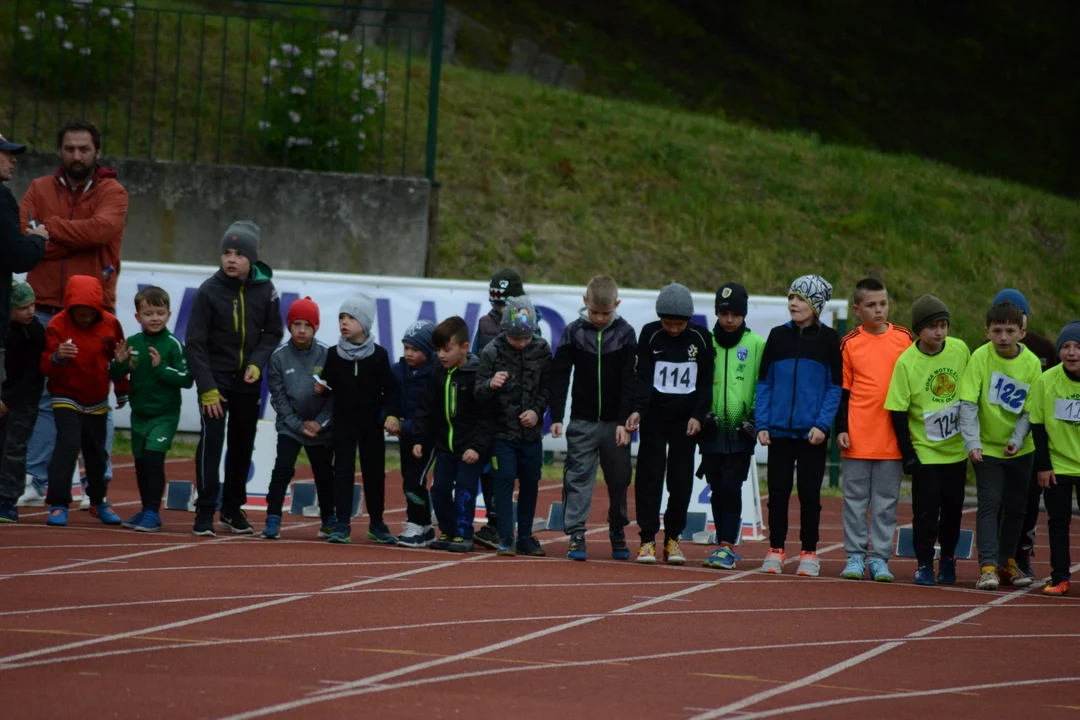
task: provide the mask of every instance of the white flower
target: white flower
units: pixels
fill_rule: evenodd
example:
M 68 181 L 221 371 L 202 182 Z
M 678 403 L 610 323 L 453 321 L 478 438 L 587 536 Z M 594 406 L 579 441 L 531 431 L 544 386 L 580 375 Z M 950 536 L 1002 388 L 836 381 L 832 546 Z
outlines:
M 355 123 L 359 123 L 363 121 L 364 117 L 363 113 L 358 113 L 351 116 L 350 122 Z
M 273 80 L 273 78 L 269 76 L 262 76 L 261 80 L 262 84 L 263 84 L 268 86 L 272 84 Z
M 54 22 L 57 28 L 62 30 L 67 28 L 65 21 L 63 17 L 59 15 L 55 17 Z
M 286 140 L 286 145 L 289 149 L 290 148 L 294 147 L 296 143 L 296 138 L 291 136 L 289 136 Z
M 362 44 L 358 44 L 354 49 L 354 53 L 357 54 L 362 54 L 364 51 L 364 47 Z
M 311 146 L 313 141 L 309 138 L 296 138 L 295 141 L 296 146 Z
M 134 11 L 130 9 L 125 9 L 124 11 L 128 18 L 130 19 L 134 19 Z
M 64 49 L 69 50 L 73 49 L 73 43 L 69 41 L 63 41 L 62 45 Z
M 326 58 L 332 58 L 336 57 L 337 53 L 336 49 L 326 48 L 322 48 L 324 49 L 319 49 L 318 53 L 321 57 Z
M 355 69 L 355 63 L 347 60 L 341 63 L 343 68 L 350 71 Z
M 358 144 L 357 147 L 358 151 L 362 151 L 364 149 L 364 145 L 362 144 Z
M 360 99 L 360 94 L 359 90 L 355 90 L 350 93 L 350 97 L 354 102 L 358 102 Z
M 330 148 L 335 148 L 339 147 L 340 143 L 337 139 L 332 138 L 326 141 L 326 146 Z
M 272 69 L 278 69 L 282 63 L 276 58 L 272 57 L 269 62 L 269 67 Z
M 35 18 L 39 20 L 44 20 L 46 17 L 46 13 L 42 10 L 40 10 L 35 13 Z
M 316 68 L 328 67 L 330 64 L 328 60 L 323 59 L 319 59 L 315 64 Z
M 306 89 L 300 86 L 292 86 L 290 89 L 290 93 L 294 95 L 298 95 L 302 96 L 306 94 Z
M 346 34 L 341 34 L 340 37 L 340 41 L 343 43 L 348 42 L 349 38 L 350 37 Z
M 71 0 L 72 4 L 78 6 L 88 6 L 92 4 L 92 0 Z
M 289 43 L 287 43 L 280 46 L 283 54 L 288 56 L 297 57 L 301 55 L 301 49 L 296 45 Z
M 115 17 L 111 19 L 110 24 L 114 27 L 118 27 L 122 24 L 121 23 L 119 19 Z
M 323 37 L 329 39 L 337 39 L 340 35 L 339 31 L 335 30 L 330 30 L 329 32 L 325 33 Z
M 358 138 L 362 140 L 365 139 L 366 139 L 366 134 L 362 131 L 361 130 L 358 134 Z
M 20 25 L 19 29 L 24 35 L 29 34 L 32 32 L 30 28 L 29 27 L 25 25 Z
M 365 109 L 365 113 L 370 116 L 370 115 L 374 115 L 375 111 L 376 110 L 372 107 L 368 107 Z
M 84 47 L 79 50 L 79 51 L 81 55 L 86 56 L 90 56 L 91 54 L 91 48 L 89 47 Z
M 310 68 L 306 67 L 302 69 L 302 76 L 306 79 L 311 79 L 314 75 L 314 71 Z
M 134 2 L 124 2 L 122 6 L 122 7 L 127 8 L 134 8 Z
M 109 17 L 111 14 L 111 9 L 103 7 L 99 9 L 98 13 L 100 17 Z
M 301 117 L 299 113 L 291 109 L 288 113 L 289 118 L 293 124 L 297 124 L 301 121 Z
M 271 123 L 261 119 L 258 123 L 258 128 L 263 131 L 267 130 L 271 127 Z

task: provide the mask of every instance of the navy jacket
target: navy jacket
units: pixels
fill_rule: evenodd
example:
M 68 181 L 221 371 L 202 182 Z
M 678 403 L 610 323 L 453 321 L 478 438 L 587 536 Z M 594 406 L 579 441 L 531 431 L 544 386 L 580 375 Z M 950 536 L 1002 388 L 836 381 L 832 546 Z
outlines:
M 842 364 L 838 335 L 834 329 L 818 324 L 801 330 L 789 322 L 775 328 L 770 332 L 764 348 L 756 394 L 755 420 L 758 431 L 767 430 L 774 437 L 806 438 L 810 430 L 816 427 L 828 435 L 840 405 L 842 390 Z
M 414 419 L 417 411 L 423 399 L 429 378 L 435 365 L 439 364 L 438 356 L 432 353 L 425 365 L 418 369 L 411 369 L 402 357 L 392 367 L 392 372 L 398 388 L 401 405 L 401 417 L 403 441 L 414 438 L 416 434 L 414 427 Z

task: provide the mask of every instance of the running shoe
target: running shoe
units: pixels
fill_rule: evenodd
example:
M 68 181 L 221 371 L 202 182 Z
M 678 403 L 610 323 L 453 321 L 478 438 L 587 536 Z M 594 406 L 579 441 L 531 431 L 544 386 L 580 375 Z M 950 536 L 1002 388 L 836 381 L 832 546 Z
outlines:
M 1065 596 L 1069 592 L 1070 580 L 1061 580 L 1057 582 L 1052 582 L 1043 587 L 1042 593 L 1045 595 L 1054 596 Z
M 1033 578 L 1026 576 L 1019 568 L 1015 560 L 1010 558 L 1004 566 L 1000 569 L 999 574 L 1001 584 L 1019 588 L 1028 587 L 1033 583 Z
M 265 527 L 261 534 L 262 539 L 279 539 L 281 527 L 282 517 L 279 515 L 267 515 Z
M 473 551 L 474 547 L 474 541 L 472 537 L 467 539 L 461 536 L 457 536 L 452 539 L 447 549 L 451 552 L 456 553 L 468 553 Z
M 54 506 L 50 508 L 46 522 L 46 526 L 63 527 L 67 525 L 68 521 L 68 508 L 61 506 Z
M 40 486 L 33 480 L 29 480 L 26 485 L 24 493 L 17 499 L 17 506 L 22 507 L 44 507 L 46 498 L 46 494 L 44 491 L 44 485 Z
M 497 529 L 490 524 L 486 524 L 474 535 L 473 540 L 479 544 L 490 549 L 497 550 L 499 545 L 499 538 Z
M 90 507 L 89 514 L 93 517 L 99 520 L 106 525 L 122 525 L 122 519 L 112 509 L 111 503 L 105 502 Z
M 871 579 L 876 582 L 884 582 L 889 583 L 893 582 L 895 578 L 893 574 L 890 570 L 886 561 L 879 558 L 872 558 L 869 563 L 868 566 Z
M 333 532 L 336 524 L 336 516 L 332 515 L 330 517 L 323 520 L 317 534 L 317 539 L 327 540 Z
M 616 530 L 614 529 L 610 530 L 609 535 L 612 551 L 612 558 L 618 560 L 627 560 L 630 556 L 630 551 L 626 539 L 624 530 L 620 528 Z
M 815 552 L 811 551 L 802 551 L 800 554 L 800 562 L 797 569 L 797 576 L 815 577 L 819 576 L 820 570 L 820 562 Z
M 1024 576 L 1034 580 L 1035 576 L 1031 560 L 1033 553 L 1029 550 L 1021 550 L 1015 558 L 1017 567 Z
M 782 574 L 783 570 L 783 566 L 786 556 L 783 548 L 771 548 L 765 557 L 762 565 L 760 569 L 761 572 L 771 574 Z
M 664 560 L 669 564 L 680 566 L 685 565 L 686 559 L 681 550 L 678 538 L 670 538 L 666 540 L 664 547 Z
M 934 586 L 935 582 L 933 570 L 932 566 L 924 565 L 920 565 L 916 570 L 913 581 L 915 585 L 926 586 Z
M 151 510 L 147 510 L 142 513 L 142 517 L 133 530 L 140 532 L 159 532 L 162 528 L 163 523 L 158 512 Z
M 711 553 L 703 562 L 704 566 L 716 569 L 734 570 L 736 567 L 736 562 L 742 558 L 735 553 L 732 546 L 725 544 Z
M 145 510 L 141 510 L 121 523 L 121 526 L 128 529 L 134 529 L 138 525 L 145 513 Z
M 567 557 L 572 560 L 579 561 L 587 561 L 586 541 L 583 533 L 577 533 L 571 536 Z
M 995 590 L 999 588 L 1000 581 L 997 570 L 994 566 L 990 565 L 981 567 L 981 576 L 976 585 L 976 589 L 985 590 Z
M 430 546 L 435 539 L 435 533 L 433 528 L 429 526 L 423 526 L 410 522 L 406 522 L 404 530 L 401 535 L 397 536 L 397 544 L 404 547 L 415 548 L 422 548 Z
M 367 538 L 378 544 L 387 545 L 391 545 L 396 544 L 396 539 L 391 533 L 388 527 L 383 523 L 370 523 L 367 533 Z
M 333 531 L 328 538 L 328 542 L 334 544 L 351 544 L 351 525 L 343 523 L 337 523 Z
M 947 585 L 954 585 L 956 581 L 956 558 L 954 556 L 949 558 L 942 558 L 939 560 L 937 581 L 938 584 Z
M 445 551 L 449 549 L 450 543 L 450 539 L 446 533 L 440 533 L 437 538 L 432 541 L 429 546 L 429 549 Z
M 236 510 L 227 515 L 225 511 L 220 512 L 218 527 L 236 534 L 242 534 L 251 535 L 256 532 L 246 518 L 246 513 L 242 510 Z
M 546 553 L 543 547 L 537 539 L 533 536 L 519 537 L 516 544 L 518 554 L 536 557 L 545 557 Z
M 501 538 L 497 551 L 497 555 L 512 557 L 517 555 L 517 551 L 514 538 L 512 537 Z
M 656 563 L 656 549 L 654 541 L 642 543 L 637 554 L 636 562 L 640 564 L 646 564 L 651 565 Z
M 193 534 L 197 536 L 204 536 L 213 537 L 216 535 L 214 527 L 214 510 L 201 508 L 196 511 L 196 516 L 193 527 Z
M 0 503 L 0 523 L 5 524 L 10 524 L 18 522 L 18 510 L 16 505 L 9 502 Z
M 863 580 L 865 573 L 865 563 L 862 556 L 848 556 L 846 564 L 841 574 L 841 578 L 851 580 Z

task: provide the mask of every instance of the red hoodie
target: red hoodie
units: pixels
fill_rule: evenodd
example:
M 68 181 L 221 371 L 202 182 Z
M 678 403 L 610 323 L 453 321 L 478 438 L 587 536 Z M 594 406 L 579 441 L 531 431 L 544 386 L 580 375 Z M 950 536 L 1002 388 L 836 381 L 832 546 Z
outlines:
M 105 414 L 108 410 L 110 378 L 108 369 L 117 345 L 125 336 L 122 328 L 115 316 L 104 310 L 104 293 L 101 281 L 94 277 L 76 275 L 69 278 L 65 291 L 64 310 L 50 321 L 46 330 L 46 342 L 41 361 L 42 372 L 48 379 L 48 387 L 53 408 L 62 407 L 89 414 Z M 70 314 L 73 306 L 90 306 L 99 313 L 99 319 L 85 329 L 75 323 Z M 78 349 L 76 356 L 65 361 L 53 359 L 59 345 L 69 339 Z M 116 390 L 119 402 L 125 402 L 129 386 L 128 379 L 116 381 Z

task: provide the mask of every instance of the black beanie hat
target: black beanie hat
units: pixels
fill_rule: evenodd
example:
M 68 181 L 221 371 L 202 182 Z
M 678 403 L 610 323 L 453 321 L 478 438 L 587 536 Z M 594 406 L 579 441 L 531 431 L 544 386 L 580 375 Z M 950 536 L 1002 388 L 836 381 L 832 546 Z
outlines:
M 940 319 L 951 320 L 947 305 L 937 297 L 926 294 L 916 300 L 912 307 L 912 330 L 917 334 L 926 327 Z
M 509 297 L 517 297 L 524 296 L 523 280 L 518 272 L 510 268 L 506 268 L 494 274 L 491 279 L 489 286 L 489 298 L 491 302 L 504 302 Z
M 729 282 L 722 285 L 717 291 L 715 301 L 715 311 L 718 316 L 722 310 L 727 310 L 732 312 L 739 316 L 746 317 L 748 310 L 748 294 L 744 286 L 738 283 L 733 282 Z

